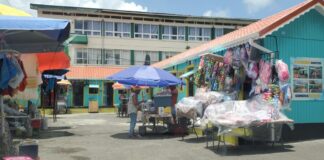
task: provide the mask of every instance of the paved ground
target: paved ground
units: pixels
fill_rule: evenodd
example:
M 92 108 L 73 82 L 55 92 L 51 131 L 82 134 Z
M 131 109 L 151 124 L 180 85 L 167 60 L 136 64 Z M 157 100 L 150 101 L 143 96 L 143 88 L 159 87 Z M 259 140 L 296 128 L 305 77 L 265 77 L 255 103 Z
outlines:
M 181 138 L 160 135 L 154 136 L 143 137 L 139 139 L 127 139 L 128 119 L 124 118 L 118 118 L 114 115 L 110 114 L 74 114 L 72 115 L 64 115 L 59 117 L 56 123 L 49 122 L 50 129 L 46 132 L 43 132 L 39 139 L 39 154 L 41 159 L 48 160 L 139 160 L 166 160 L 170 159 L 175 160 L 213 160 L 218 159 L 253 160 L 278 160 L 282 159 L 299 160 L 309 159 L 316 160 L 324 160 L 324 154 L 323 150 L 324 146 L 324 140 L 317 140 L 300 142 L 285 144 L 284 148 L 278 146 L 274 148 L 262 145 L 248 146 L 244 146 L 234 149 L 222 150 L 218 152 L 205 147 L 205 143 L 202 139 L 197 141 L 193 136 L 186 137 L 186 141 L 181 141 Z

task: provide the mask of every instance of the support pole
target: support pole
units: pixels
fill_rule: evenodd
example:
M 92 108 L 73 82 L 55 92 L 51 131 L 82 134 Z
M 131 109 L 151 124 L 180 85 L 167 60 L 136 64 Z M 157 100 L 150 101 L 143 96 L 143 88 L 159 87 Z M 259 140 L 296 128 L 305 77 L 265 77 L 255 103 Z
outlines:
M 1 130 L 2 138 L 4 138 L 5 132 L 5 125 L 4 127 L 5 123 L 5 119 L 4 110 L 3 98 L 0 94 L 0 100 L 1 114 Z

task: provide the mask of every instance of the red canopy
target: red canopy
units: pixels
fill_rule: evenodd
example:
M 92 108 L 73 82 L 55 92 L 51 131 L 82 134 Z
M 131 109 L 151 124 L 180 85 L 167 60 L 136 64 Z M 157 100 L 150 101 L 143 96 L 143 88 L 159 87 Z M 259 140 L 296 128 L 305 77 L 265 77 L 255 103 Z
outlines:
M 38 68 L 39 72 L 42 72 L 46 70 L 62 69 L 66 69 L 70 67 L 70 59 L 68 55 L 66 53 L 62 52 L 48 52 L 46 53 L 39 53 L 37 54 L 38 64 Z

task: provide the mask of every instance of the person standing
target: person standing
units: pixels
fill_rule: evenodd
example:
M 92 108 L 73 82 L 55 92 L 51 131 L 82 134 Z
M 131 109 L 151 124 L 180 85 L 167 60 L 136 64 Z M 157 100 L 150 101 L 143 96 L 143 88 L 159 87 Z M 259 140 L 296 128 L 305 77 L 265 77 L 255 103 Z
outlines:
M 128 133 L 129 138 L 136 137 L 135 130 L 135 128 L 137 120 L 137 112 L 139 108 L 138 95 L 140 91 L 139 87 L 133 87 L 135 88 L 131 88 L 131 92 L 128 103 L 128 107 L 127 111 L 129 115 L 130 119 L 130 124 L 129 135 Z
M 176 110 L 175 106 L 177 102 L 178 96 L 178 91 L 176 87 L 177 86 L 170 86 L 169 89 L 170 87 L 171 95 L 171 111 L 173 119 L 173 122 L 176 123 Z

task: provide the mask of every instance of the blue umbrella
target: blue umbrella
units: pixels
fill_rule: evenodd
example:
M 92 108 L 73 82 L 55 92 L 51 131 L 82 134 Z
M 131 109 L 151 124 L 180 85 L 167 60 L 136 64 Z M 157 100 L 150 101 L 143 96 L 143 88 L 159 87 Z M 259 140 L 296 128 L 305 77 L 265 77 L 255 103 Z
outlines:
M 166 71 L 156 68 L 149 66 L 135 66 L 128 68 L 117 73 L 109 77 L 107 77 L 108 80 L 117 81 L 118 83 L 130 85 L 140 86 L 161 87 L 169 86 L 174 85 L 183 84 L 183 82 L 179 79 L 173 75 Z
M 44 18 L 29 17 L 9 16 L 0 16 L 0 49 L 10 49 L 18 51 L 22 53 L 34 53 L 53 52 L 58 51 L 64 49 L 62 44 L 69 36 L 70 28 L 70 24 L 68 20 L 63 20 Z

